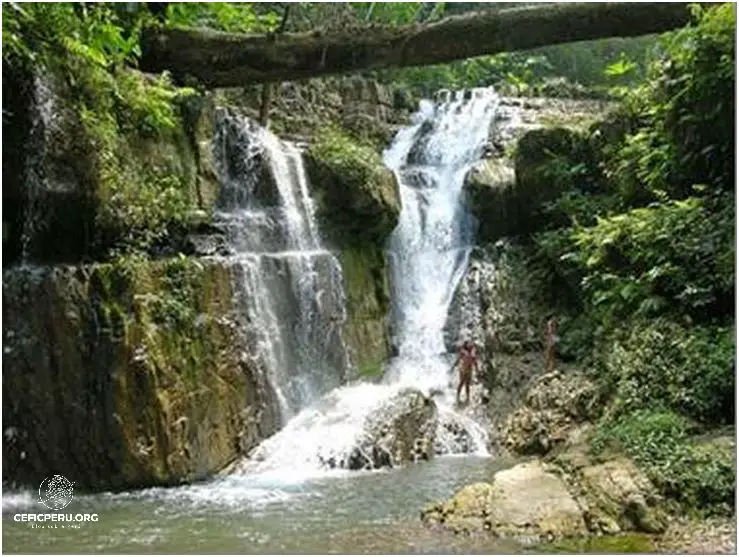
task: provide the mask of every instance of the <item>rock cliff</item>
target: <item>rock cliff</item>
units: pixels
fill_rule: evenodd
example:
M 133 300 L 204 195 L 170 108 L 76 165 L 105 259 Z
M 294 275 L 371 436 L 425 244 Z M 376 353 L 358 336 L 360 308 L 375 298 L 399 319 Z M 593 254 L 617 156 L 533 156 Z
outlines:
M 253 447 L 259 440 L 275 431 L 279 424 L 274 396 L 259 369 L 238 314 L 234 311 L 231 270 L 220 264 L 180 259 L 166 261 L 6 269 L 3 278 L 3 379 L 5 444 L 3 454 L 3 481 L 35 484 L 50 473 L 61 473 L 83 489 L 116 489 L 174 484 L 206 477 Z

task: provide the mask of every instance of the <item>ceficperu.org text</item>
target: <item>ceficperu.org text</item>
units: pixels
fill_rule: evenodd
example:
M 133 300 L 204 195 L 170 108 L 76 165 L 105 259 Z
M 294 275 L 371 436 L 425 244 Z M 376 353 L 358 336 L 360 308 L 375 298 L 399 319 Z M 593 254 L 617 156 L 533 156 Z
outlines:
M 98 522 L 98 513 L 89 514 L 87 513 L 84 514 L 80 513 L 76 514 L 66 513 L 18 513 L 14 515 L 14 521 L 19 522 Z

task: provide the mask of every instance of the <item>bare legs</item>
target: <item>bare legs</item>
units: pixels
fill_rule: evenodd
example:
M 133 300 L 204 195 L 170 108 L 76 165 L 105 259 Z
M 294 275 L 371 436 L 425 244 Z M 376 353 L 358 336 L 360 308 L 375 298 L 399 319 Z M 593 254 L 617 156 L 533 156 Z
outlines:
M 468 403 L 470 398 L 470 392 L 471 370 L 465 370 L 460 370 L 459 381 L 457 389 L 457 402 L 461 404 L 460 397 L 461 391 L 464 386 L 465 389 L 466 398 L 465 402 Z
M 555 370 L 556 364 L 556 351 L 554 345 L 550 345 L 546 351 L 546 355 L 545 372 L 550 372 Z

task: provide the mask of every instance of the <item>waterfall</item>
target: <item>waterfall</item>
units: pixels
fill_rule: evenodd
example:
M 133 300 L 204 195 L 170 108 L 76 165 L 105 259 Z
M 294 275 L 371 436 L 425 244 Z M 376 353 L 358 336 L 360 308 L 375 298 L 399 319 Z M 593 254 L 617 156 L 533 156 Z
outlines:
M 255 477 L 278 477 L 292 481 L 300 477 L 331 473 L 332 463 L 345 462 L 359 442 L 365 438 L 368 421 L 388 401 L 409 387 L 430 393 L 432 389 L 443 394 L 435 397 L 438 413 L 435 449 L 436 454 L 465 453 L 487 454 L 487 436 L 485 428 L 470 415 L 454 406 L 455 381 L 445 349 L 443 331 L 449 307 L 458 282 L 465 271 L 474 234 L 474 222 L 463 201 L 462 188 L 465 174 L 482 154 L 497 104 L 497 97 L 492 90 L 481 89 L 449 96 L 439 104 L 423 101 L 412 125 L 401 131 L 385 154 L 385 163 L 399 178 L 402 207 L 399 223 L 389 242 L 393 290 L 393 314 L 399 354 L 390 364 L 381 383 L 375 384 L 361 382 L 337 388 L 301 410 L 278 433 L 261 443 L 234 471 Z M 261 301 L 272 300 L 255 314 L 269 314 L 261 326 L 270 328 L 268 353 L 281 364 L 272 366 L 272 373 L 285 373 L 289 362 L 280 351 L 288 350 L 286 342 L 278 341 L 280 320 L 274 313 L 279 300 L 258 275 L 265 270 L 257 268 L 248 282 L 250 291 L 260 293 Z M 305 248 L 315 249 L 310 240 L 309 221 L 298 216 L 310 214 L 310 207 L 304 204 L 302 209 L 283 221 L 283 225 L 300 228 Z M 274 177 L 295 174 L 299 160 L 270 162 Z M 296 269 L 309 282 L 310 267 L 316 260 L 297 258 L 307 266 Z M 307 195 L 283 203 L 288 213 Z M 291 180 L 293 191 L 302 191 L 304 181 Z M 291 151 L 283 148 L 280 153 L 289 160 Z M 261 142 L 266 149 L 277 140 Z M 288 193 L 280 189 L 280 195 L 285 198 Z
M 441 102 L 422 101 L 412 126 L 401 131 L 385 154 L 385 165 L 396 173 L 400 186 L 402 209 L 399 222 L 388 243 L 392 277 L 393 318 L 398 356 L 387 372 L 386 382 L 407 384 L 444 393 L 437 401 L 442 424 L 438 437 L 442 452 L 483 451 L 486 444 L 486 433 L 473 419 L 454 408 L 454 388 L 456 380 L 445 352 L 444 327 L 457 284 L 465 272 L 474 238 L 475 222 L 464 202 L 462 188 L 466 174 L 483 153 L 498 104 L 498 97 L 492 89 L 475 89 L 471 91 L 443 92 Z
M 314 209 L 300 152 L 294 144 L 280 139 L 252 122 L 220 109 L 212 148 L 218 165 L 222 190 L 214 221 L 226 231 L 233 254 L 228 257 L 235 271 L 239 303 L 247 320 L 248 335 L 254 342 L 257 362 L 277 396 L 284 421 L 325 393 L 342 384 L 348 363 L 341 328 L 346 316 L 343 280 L 339 263 L 335 255 L 322 248 L 314 215 Z
M 44 168 L 47 146 L 47 135 L 56 111 L 53 92 L 43 75 L 35 75 L 33 79 L 33 87 L 30 108 L 30 118 L 29 147 L 27 157 L 24 164 L 25 168 L 25 184 L 26 204 L 21 233 L 21 262 L 26 265 L 33 257 L 34 242 L 36 235 L 43 227 L 45 218 L 42 194 L 47 190 L 51 188 Z

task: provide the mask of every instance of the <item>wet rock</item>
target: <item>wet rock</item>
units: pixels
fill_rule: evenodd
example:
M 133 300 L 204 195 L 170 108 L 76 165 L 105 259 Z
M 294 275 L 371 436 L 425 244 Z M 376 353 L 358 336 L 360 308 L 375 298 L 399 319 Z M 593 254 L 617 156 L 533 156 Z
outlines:
M 229 245 L 225 235 L 210 235 L 192 234 L 187 236 L 183 252 L 187 255 L 203 256 L 228 255 L 233 251 Z
M 537 536 L 546 539 L 585 534 L 587 531 L 581 508 L 567 490 L 567 486 L 558 475 L 540 461 L 533 461 L 496 473 L 491 483 L 479 483 L 462 488 L 450 500 L 432 505 L 421 512 L 421 519 L 428 525 L 436 524 L 458 533 L 487 532 L 496 536 Z
M 236 322 L 232 269 L 227 264 L 181 259 L 81 266 L 29 267 L 6 270 L 3 275 L 4 390 L 3 419 L 7 433 L 3 454 L 3 482 L 37 486 L 39 479 L 58 472 L 83 489 L 126 489 L 157 485 L 170 485 L 207 477 L 247 451 L 280 426 L 276 398 L 254 361 L 241 356 L 249 349 Z M 166 289 L 166 283 L 176 279 L 179 289 Z
M 259 138 L 260 128 L 256 122 L 245 118 L 232 109 L 218 108 L 215 112 L 214 134 L 211 140 L 211 157 L 218 176 L 219 189 L 217 199 L 218 207 L 225 210 L 257 204 L 261 206 L 280 206 L 279 190 L 270 167 L 269 154 L 260 143 Z
M 462 424 L 455 420 L 445 419 L 439 425 L 439 434 L 434 445 L 434 450 L 435 454 L 440 455 L 452 453 L 470 453 L 474 448 L 474 443 L 471 434 Z
M 359 143 L 348 135 L 336 132 L 330 137 L 319 138 L 310 148 L 305 157 L 306 170 L 310 179 L 318 208 L 318 216 L 323 228 L 331 240 L 342 245 L 383 246 L 398 221 L 400 210 L 400 199 L 399 188 L 395 174 L 384 166 L 380 156 L 367 146 Z
M 437 421 L 437 410 L 434 402 L 415 389 L 408 389 L 402 391 L 382 404 L 372 416 L 368 418 L 363 437 L 349 455 L 345 462 L 340 462 L 339 466 L 355 470 L 388 467 L 396 467 L 411 462 L 430 459 L 433 455 L 433 447 Z

